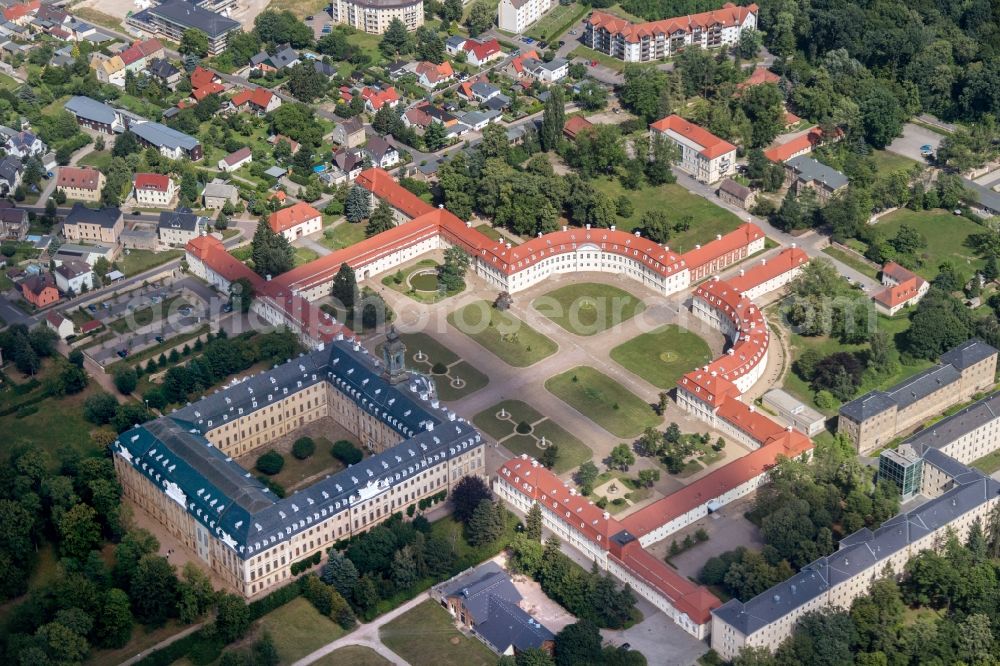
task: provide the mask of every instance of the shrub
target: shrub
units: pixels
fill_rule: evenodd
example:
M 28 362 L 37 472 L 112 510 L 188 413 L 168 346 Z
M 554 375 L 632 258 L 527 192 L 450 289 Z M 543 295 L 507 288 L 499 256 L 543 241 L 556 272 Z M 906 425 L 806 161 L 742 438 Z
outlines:
M 331 455 L 346 465 L 351 465 L 356 464 L 363 459 L 363 452 L 348 440 L 338 440 L 333 446 L 331 450 Z
M 432 367 L 432 373 L 438 375 L 442 375 L 447 374 L 448 370 L 446 365 L 439 361 L 434 363 Z
M 531 433 L 532 427 L 528 422 L 521 420 L 516 426 L 516 432 L 520 434 L 526 434 Z
M 284 459 L 282 455 L 276 451 L 271 450 L 258 457 L 255 466 L 258 471 L 268 475 L 274 475 L 279 473 L 282 469 L 284 465 Z
M 315 451 L 315 442 L 309 437 L 301 437 L 294 442 L 292 449 L 292 453 L 294 457 L 300 460 L 303 460 L 311 456 Z
M 34 414 L 38 412 L 39 408 L 37 405 L 31 404 L 33 405 L 29 405 L 21 407 L 15 412 L 15 418 L 20 419 Z

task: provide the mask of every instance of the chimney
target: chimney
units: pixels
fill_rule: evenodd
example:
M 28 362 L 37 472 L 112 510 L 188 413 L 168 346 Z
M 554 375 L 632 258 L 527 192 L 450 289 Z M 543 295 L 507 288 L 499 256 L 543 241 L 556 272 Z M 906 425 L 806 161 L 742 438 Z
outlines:
M 766 265 L 767 261 L 766 259 L 762 259 L 761 261 L 761 265 L 764 266 Z
M 616 225 L 611 225 L 610 228 L 611 231 L 616 231 Z
M 789 246 L 793 249 L 795 249 L 797 246 L 798 245 L 794 242 Z
M 755 405 L 752 404 L 748 406 L 748 411 L 751 413 L 755 413 L 756 409 Z
M 271 281 L 272 277 L 270 274 L 267 274 L 266 277 L 266 281 Z
M 467 221 L 466 224 L 467 228 L 472 228 L 472 226 L 473 226 L 471 221 Z
M 603 519 L 606 520 L 610 519 L 610 515 L 609 512 L 605 511 L 603 514 Z
M 568 227 L 565 225 L 563 225 L 561 229 L 563 232 L 567 231 Z
M 701 245 L 700 244 L 696 244 L 695 247 L 696 250 L 700 250 L 701 249 Z
M 512 244 L 509 242 L 508 241 L 505 245 L 507 250 L 512 248 Z
M 591 225 L 589 223 L 585 225 L 585 227 L 588 231 L 589 230 L 591 229 Z
M 716 236 L 716 240 L 721 240 L 722 238 L 721 234 L 717 234 Z
M 745 271 L 744 269 L 740 269 L 739 272 L 739 276 L 741 277 L 745 276 Z

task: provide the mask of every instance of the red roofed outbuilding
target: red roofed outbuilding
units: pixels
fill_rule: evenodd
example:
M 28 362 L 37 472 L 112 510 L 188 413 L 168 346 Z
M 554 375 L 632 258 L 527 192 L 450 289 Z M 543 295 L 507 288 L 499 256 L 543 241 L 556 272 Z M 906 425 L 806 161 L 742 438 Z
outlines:
M 322 230 L 322 216 L 320 212 L 305 202 L 298 202 L 289 207 L 276 211 L 269 216 L 268 222 L 273 232 L 284 235 L 290 241 L 305 235 L 316 233 Z

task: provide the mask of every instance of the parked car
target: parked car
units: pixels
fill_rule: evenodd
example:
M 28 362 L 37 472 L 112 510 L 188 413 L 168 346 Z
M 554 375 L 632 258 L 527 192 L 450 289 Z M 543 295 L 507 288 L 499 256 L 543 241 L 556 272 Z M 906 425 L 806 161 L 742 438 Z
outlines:
M 116 353 L 119 357 L 123 359 L 127 357 L 128 355 L 128 351 L 124 349 L 120 350 L 119 349 Z
M 590 66 L 592 67 L 596 67 L 598 65 L 598 61 L 596 60 L 591 60 L 590 62 Z
M 97 309 L 95 305 L 91 304 L 87 306 L 87 308 L 92 314 L 96 313 Z
M 532 38 L 528 37 L 522 37 L 522 41 L 526 44 L 531 44 L 535 41 Z
M 162 335 L 158 335 L 154 338 L 157 343 L 163 343 L 165 339 Z

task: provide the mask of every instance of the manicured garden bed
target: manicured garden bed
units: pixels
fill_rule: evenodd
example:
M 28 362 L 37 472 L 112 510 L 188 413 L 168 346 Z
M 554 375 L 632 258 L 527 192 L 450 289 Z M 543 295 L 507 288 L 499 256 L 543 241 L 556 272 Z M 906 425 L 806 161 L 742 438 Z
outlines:
M 659 425 L 662 420 L 653 410 L 651 406 L 619 383 L 596 370 L 585 366 L 579 366 L 550 378 L 545 383 L 546 389 L 615 436 L 623 438 L 633 438 L 642 433 L 645 428 Z
M 641 300 L 626 291 L 610 285 L 599 283 L 579 283 L 564 286 L 551 291 L 537 298 L 532 304 L 533 308 L 559 325 L 566 330 L 577 335 L 586 336 L 593 335 L 622 324 L 644 310 L 645 306 Z
M 449 323 L 509 364 L 516 367 L 527 367 L 556 352 L 558 346 L 551 340 L 508 312 L 501 312 L 492 307 L 487 301 L 475 301 L 448 315 Z
M 652 384 L 664 389 L 672 388 L 680 377 L 686 373 L 710 361 L 712 357 L 709 346 L 697 335 L 676 325 L 671 324 L 651 332 L 639 335 L 611 350 L 611 356 L 614 361 Z

